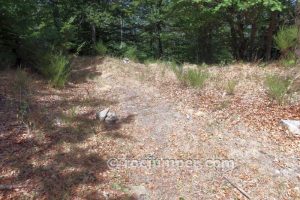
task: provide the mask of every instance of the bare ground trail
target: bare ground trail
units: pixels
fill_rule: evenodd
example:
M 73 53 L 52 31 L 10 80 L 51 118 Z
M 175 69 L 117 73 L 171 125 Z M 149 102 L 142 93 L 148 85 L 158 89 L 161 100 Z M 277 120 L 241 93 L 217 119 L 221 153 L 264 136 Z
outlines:
M 103 83 L 109 88 L 109 93 L 118 103 L 114 109 L 121 113 L 131 114 L 135 115 L 134 128 L 130 134 L 136 140 L 129 149 L 129 154 L 124 153 L 129 161 L 126 172 L 129 179 L 128 186 L 138 186 L 141 193 L 146 193 L 143 197 L 151 199 L 177 199 L 181 197 L 185 199 L 232 199 L 236 198 L 245 199 L 248 194 L 251 199 L 293 199 L 292 195 L 299 195 L 299 175 L 300 171 L 299 162 L 299 155 L 294 152 L 286 153 L 281 145 L 272 140 L 268 131 L 258 131 L 247 126 L 241 122 L 237 123 L 233 126 L 229 126 L 229 122 L 218 120 L 214 115 L 214 111 L 198 112 L 194 109 L 180 108 L 181 103 L 169 93 L 151 83 L 154 80 L 147 81 L 133 74 L 146 69 L 141 66 L 136 66 L 132 70 L 111 74 L 111 71 L 104 75 Z M 149 158 L 149 154 L 155 160 L 147 163 L 146 167 L 131 162 L 136 160 L 140 161 Z M 192 165 L 189 161 L 200 161 L 200 164 Z M 238 189 L 245 191 L 247 195 L 242 194 Z M 186 161 L 183 165 L 175 162 Z M 234 168 L 230 165 L 232 160 L 234 164 Z M 197 110 L 202 110 L 200 105 Z M 173 158 L 175 163 L 170 162 Z M 105 67 L 110 67 L 109 63 Z M 284 168 L 281 163 L 285 163 Z M 229 181 L 235 185 L 231 185 Z
M 224 97 L 223 92 L 211 94 L 210 85 L 203 91 L 183 87 L 174 78 L 174 73 L 165 68 L 132 63 L 126 64 L 119 60 L 108 58 L 103 60 L 86 58 L 76 60 L 71 83 L 65 90 L 60 91 L 47 88 L 40 82 L 33 83 L 34 98 L 30 96 L 35 127 L 16 129 L 15 117 L 5 114 L 12 109 L 8 106 L 1 107 L 1 119 L 11 121 L 1 124 L 0 155 L 1 159 L 0 184 L 15 183 L 25 187 L 11 191 L 0 191 L 0 199 L 32 198 L 49 199 L 187 199 L 300 199 L 300 140 L 287 134 L 278 123 L 277 118 L 288 116 L 300 118 L 299 105 L 284 108 L 264 105 L 263 91 L 259 89 L 256 93 L 251 90 L 251 84 L 257 87 L 244 69 L 240 68 L 239 78 L 245 78 L 248 89 L 232 97 Z M 115 126 L 108 126 L 95 122 L 95 111 L 109 107 L 118 114 L 120 120 Z M 0 97 L 0 102 L 4 102 L 7 98 L 5 94 L 8 79 L 5 73 L 1 78 L 1 90 L 4 95 Z M 254 96 L 258 99 L 249 98 L 249 92 Z M 51 126 L 44 121 L 55 122 Z M 256 122 L 251 125 L 247 120 Z M 260 121 L 262 126 L 256 126 Z M 274 116 L 279 112 L 281 116 Z

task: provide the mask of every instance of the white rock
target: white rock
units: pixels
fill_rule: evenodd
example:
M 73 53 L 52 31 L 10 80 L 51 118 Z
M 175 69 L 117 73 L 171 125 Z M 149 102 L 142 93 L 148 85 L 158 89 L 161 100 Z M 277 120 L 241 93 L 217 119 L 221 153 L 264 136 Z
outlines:
M 145 200 L 149 199 L 149 194 L 147 190 L 144 186 L 131 186 L 130 189 L 131 192 L 134 197 L 139 200 Z
M 124 58 L 123 60 L 124 64 L 126 64 L 130 62 L 131 61 L 127 58 Z
M 97 112 L 96 115 L 96 119 L 99 119 L 100 121 L 104 121 L 106 118 L 108 114 L 110 109 L 108 108 L 105 109 L 100 112 Z
M 288 128 L 290 132 L 298 136 L 300 136 L 300 121 L 296 120 L 281 120 L 281 121 L 283 124 L 284 125 Z
M 115 123 L 118 119 L 116 113 L 112 112 L 108 112 L 106 118 L 105 117 L 105 122 L 110 124 Z

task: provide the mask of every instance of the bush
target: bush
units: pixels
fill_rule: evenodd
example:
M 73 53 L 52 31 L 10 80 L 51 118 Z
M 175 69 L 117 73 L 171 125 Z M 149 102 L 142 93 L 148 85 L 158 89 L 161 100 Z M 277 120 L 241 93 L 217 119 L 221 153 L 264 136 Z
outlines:
M 277 47 L 283 54 L 287 54 L 286 53 L 297 45 L 298 37 L 298 31 L 299 33 L 298 27 L 294 26 L 291 26 L 287 27 L 282 27 L 279 31 L 274 38 Z
M 199 88 L 203 88 L 206 80 L 208 79 L 209 75 L 207 72 L 197 70 L 189 69 L 187 72 L 182 74 L 182 81 L 187 84 L 193 87 Z
M 55 87 L 63 87 L 65 84 L 68 78 L 70 71 L 70 63 L 69 59 L 65 56 L 61 54 L 48 54 L 45 59 L 46 63 L 40 70 L 43 75 L 50 80 L 50 83 Z
M 281 51 L 282 55 L 281 61 L 280 62 L 283 66 L 288 67 L 295 66 L 297 62 L 297 58 L 294 52 L 294 48 L 295 48 L 298 42 L 298 38 L 299 32 L 298 27 L 294 26 L 291 26 L 287 27 L 282 27 L 279 31 L 274 38 L 277 48 Z
M 108 49 L 107 48 L 103 43 L 104 42 L 97 42 L 94 47 L 95 50 L 98 55 L 105 55 L 107 53 Z
M 289 86 L 291 82 L 289 79 L 280 77 L 276 75 L 268 75 L 266 79 L 266 84 L 268 91 L 269 96 L 280 104 L 281 104 L 284 102 L 284 98 L 288 91 Z
M 130 60 L 137 61 L 138 59 L 138 52 L 136 47 L 134 46 L 129 46 L 127 47 L 126 48 L 126 49 L 124 53 L 124 57 L 126 57 L 130 59 Z

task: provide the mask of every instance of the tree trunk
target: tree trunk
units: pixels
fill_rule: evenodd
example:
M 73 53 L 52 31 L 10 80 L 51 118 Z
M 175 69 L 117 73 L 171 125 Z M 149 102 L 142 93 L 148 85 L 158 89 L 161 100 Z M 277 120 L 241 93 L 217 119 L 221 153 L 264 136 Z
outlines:
M 227 16 L 227 20 L 228 22 L 230 27 L 231 37 L 231 47 L 233 52 L 233 56 L 237 59 L 241 59 L 240 58 L 238 50 L 238 47 L 236 31 L 234 25 L 234 23 L 230 16 L 228 18 Z
M 121 16 L 120 21 L 120 50 L 123 46 L 123 19 Z
M 160 59 L 163 55 L 163 47 L 161 38 L 162 26 L 161 21 L 158 21 L 156 24 L 156 31 L 158 32 L 156 32 L 158 43 L 158 56 Z M 161 14 L 162 0 L 158 0 L 157 2 L 157 6 L 156 4 L 158 10 L 159 10 L 160 15 Z
M 239 58 L 245 60 L 243 59 L 247 59 L 246 58 L 247 42 L 246 41 L 244 33 L 245 26 L 242 20 L 238 20 L 237 25 L 238 41 L 239 47 L 238 45 Z M 241 18 L 241 17 L 242 16 L 238 17 Z
M 265 57 L 266 60 L 270 60 L 271 58 L 271 54 L 273 39 L 273 34 L 275 30 L 277 23 L 277 12 L 273 12 L 272 11 L 270 21 L 269 23 L 269 27 L 266 34 L 266 42 L 265 46 L 266 50 Z
M 298 1 L 297 0 L 296 11 L 295 20 L 295 24 L 298 28 L 299 32 L 298 30 L 298 44 L 295 50 L 295 54 L 299 60 L 300 58 L 300 2 Z
M 91 27 L 92 36 L 91 34 L 92 40 L 92 42 L 95 46 L 96 42 L 96 28 L 94 24 L 92 24 Z
M 158 47 L 158 56 L 160 59 L 163 55 L 163 47 L 161 38 L 160 33 L 161 35 L 161 27 L 160 23 L 158 23 L 156 29 L 157 27 L 157 33 Z
M 252 25 L 250 40 L 249 45 L 249 58 L 248 58 L 251 62 L 255 57 L 254 53 L 255 49 L 255 40 L 257 32 L 257 25 L 255 21 Z

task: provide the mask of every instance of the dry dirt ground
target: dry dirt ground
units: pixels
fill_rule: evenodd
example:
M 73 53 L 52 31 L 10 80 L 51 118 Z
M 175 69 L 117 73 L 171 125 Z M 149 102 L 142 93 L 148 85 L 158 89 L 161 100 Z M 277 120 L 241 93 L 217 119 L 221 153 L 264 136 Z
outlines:
M 43 80 L 32 73 L 22 82 L 21 88 L 15 71 L 5 71 L 0 74 L 0 199 L 163 199 L 300 199 L 300 139 L 290 134 L 280 123 L 281 119 L 300 119 L 300 109 L 298 92 L 293 94 L 286 105 L 279 106 L 268 98 L 264 84 L 264 79 L 267 74 L 291 74 L 295 71 L 272 66 L 262 68 L 254 65 L 240 63 L 224 67 L 210 67 L 206 69 L 211 76 L 203 89 L 194 89 L 186 86 L 179 82 L 169 66 L 163 63 L 143 65 L 131 62 L 127 63 L 113 58 L 78 58 L 74 60 L 70 83 L 63 89 L 53 89 Z M 112 126 L 101 123 L 95 119 L 96 112 L 107 107 L 116 112 L 120 120 Z M 226 94 L 225 87 L 228 80 L 238 80 L 234 95 Z

